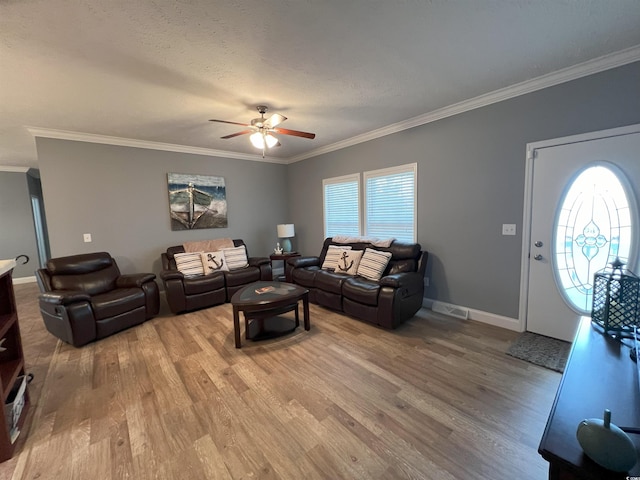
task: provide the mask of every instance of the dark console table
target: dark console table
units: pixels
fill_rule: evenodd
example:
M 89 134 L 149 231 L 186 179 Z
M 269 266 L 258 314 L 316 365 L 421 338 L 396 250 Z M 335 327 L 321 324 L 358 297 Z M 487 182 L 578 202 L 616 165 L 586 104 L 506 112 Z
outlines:
M 601 333 L 599 327 L 591 325 L 590 319 L 585 318 L 581 322 L 540 443 L 538 451 L 549 464 L 549 479 L 556 480 L 584 479 L 593 480 L 626 479 L 627 475 L 640 478 L 640 461 L 626 474 L 614 473 L 599 466 L 584 454 L 576 437 L 577 426 L 584 418 L 602 418 L 605 407 L 612 411 L 611 422 L 621 427 L 640 427 L 640 393 L 637 367 L 629 355 L 633 339 L 626 339 L 623 344 Z M 640 453 L 640 435 L 630 434 L 632 440 Z

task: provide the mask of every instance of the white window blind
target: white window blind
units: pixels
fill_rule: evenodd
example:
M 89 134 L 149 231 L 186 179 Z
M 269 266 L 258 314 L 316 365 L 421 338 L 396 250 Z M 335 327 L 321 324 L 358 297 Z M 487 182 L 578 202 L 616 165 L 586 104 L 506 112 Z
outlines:
M 323 180 L 324 210 L 324 225 L 325 237 L 332 237 L 335 235 L 351 235 L 355 236 L 360 235 L 359 183 L 359 174 L 354 174 L 345 176 L 332 178 Z
M 365 198 L 365 235 L 380 238 L 387 238 L 391 237 L 410 243 L 416 242 L 416 189 L 417 163 L 402 166 L 368 172 L 364 172 Z

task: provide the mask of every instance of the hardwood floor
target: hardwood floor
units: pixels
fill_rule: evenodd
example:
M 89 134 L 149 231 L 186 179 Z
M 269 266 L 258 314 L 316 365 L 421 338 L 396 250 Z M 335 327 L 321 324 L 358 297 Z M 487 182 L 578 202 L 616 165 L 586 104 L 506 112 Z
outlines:
M 297 479 L 547 479 L 547 464 L 536 452 L 561 375 L 504 354 L 516 333 L 474 322 L 449 318 L 430 312 L 422 313 L 395 331 L 385 331 L 311 304 L 311 332 L 300 328 L 287 337 L 261 342 L 243 341 L 243 349 L 235 349 L 230 304 L 176 317 L 163 310 L 160 316 L 140 326 L 79 349 L 58 341 L 45 330 L 38 311 L 36 284 L 15 286 L 28 371 L 36 374 L 31 388 L 32 408 L 15 457 L 0 465 L 0 479 Z

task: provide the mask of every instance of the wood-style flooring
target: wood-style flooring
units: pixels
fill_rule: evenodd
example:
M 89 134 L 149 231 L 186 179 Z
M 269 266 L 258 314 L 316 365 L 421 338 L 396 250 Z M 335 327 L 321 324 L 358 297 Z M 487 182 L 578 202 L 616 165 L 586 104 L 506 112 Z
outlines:
M 261 342 L 243 341 L 243 349 L 235 349 L 230 304 L 174 317 L 164 307 L 160 316 L 139 326 L 79 349 L 58 341 L 45 330 L 38 309 L 36 284 L 15 286 L 28 371 L 36 376 L 30 387 L 32 406 L 15 457 L 0 465 L 0 479 L 76 479 L 80 480 L 144 479 L 426 479 L 539 480 L 547 478 L 547 464 L 536 452 L 561 375 L 504 354 L 517 333 L 482 324 L 423 312 L 396 330 L 386 331 L 311 304 L 311 331 L 300 328 L 288 336 Z

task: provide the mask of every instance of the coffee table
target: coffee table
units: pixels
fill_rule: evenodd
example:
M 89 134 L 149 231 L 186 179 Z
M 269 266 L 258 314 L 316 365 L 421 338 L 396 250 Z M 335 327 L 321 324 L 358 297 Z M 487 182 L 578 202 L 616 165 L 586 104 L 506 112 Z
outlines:
M 305 331 L 310 329 L 308 290 L 299 286 L 283 282 L 271 281 L 260 281 L 248 285 L 238 291 L 232 296 L 231 301 L 233 308 L 235 343 L 236 348 L 241 348 L 239 312 L 243 312 L 245 320 L 245 339 L 257 340 L 276 337 L 293 331 L 299 325 L 298 302 L 303 301 L 303 318 Z M 278 315 L 295 310 L 295 320 L 284 318 Z

